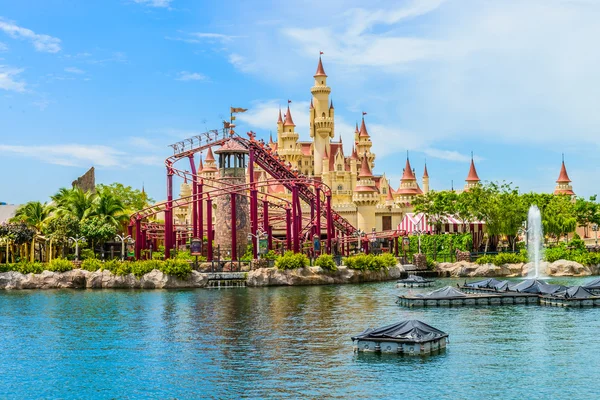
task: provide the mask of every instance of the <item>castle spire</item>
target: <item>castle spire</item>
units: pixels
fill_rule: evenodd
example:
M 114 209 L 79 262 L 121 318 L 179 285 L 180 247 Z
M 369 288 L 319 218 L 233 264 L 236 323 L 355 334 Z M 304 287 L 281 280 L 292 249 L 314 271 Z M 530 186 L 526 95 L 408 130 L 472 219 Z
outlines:
M 281 112 L 281 108 L 279 108 L 279 114 L 277 124 L 281 124 L 279 123 L 283 124 L 283 121 Z
M 479 178 L 474 164 L 473 153 L 472 151 L 471 153 L 471 162 L 469 171 L 468 175 L 466 179 L 466 182 L 480 182 L 480 178 Z
M 561 169 L 557 181 L 556 180 L 557 185 L 555 188 L 554 194 L 562 194 L 571 195 L 571 196 L 575 195 L 572 188 L 571 181 L 567 173 L 566 168 L 564 161 L 564 153 L 562 159 Z
M 324 76 L 327 77 L 327 76 L 324 70 L 321 58 L 321 55 L 319 57 L 319 61 L 316 73 L 315 73 L 314 77 L 320 76 Z M 323 54 L 322 52 L 320 53 Z
M 427 167 L 426 160 L 425 162 L 424 169 L 423 178 L 429 178 Z
M 405 166 L 401 180 L 401 181 L 408 180 L 416 180 L 416 178 L 411 167 L 408 155 L 408 150 L 407 152 L 407 156 Z
M 284 126 L 295 126 L 295 125 L 292 119 L 289 103 L 292 101 L 288 100 L 288 105 L 286 114 L 285 119 Z
M 559 176 L 556 182 L 559 183 L 570 183 L 571 181 L 567 173 L 564 161 L 564 153 L 562 156 L 562 163 L 560 171 Z
M 370 137 L 365 124 L 364 117 L 365 114 L 367 114 L 363 112 L 362 122 L 361 125 L 359 133 L 359 137 L 363 137 L 368 138 Z
M 331 99 L 330 102 L 330 107 L 328 108 L 333 109 L 334 109 L 333 103 Z
M 372 178 L 373 176 L 369 166 L 369 161 L 368 163 L 366 152 L 362 158 L 361 169 L 358 175 L 359 179 L 368 178 Z
M 392 188 L 390 183 L 388 180 L 388 191 L 386 200 L 388 201 L 392 201 L 393 202 Z

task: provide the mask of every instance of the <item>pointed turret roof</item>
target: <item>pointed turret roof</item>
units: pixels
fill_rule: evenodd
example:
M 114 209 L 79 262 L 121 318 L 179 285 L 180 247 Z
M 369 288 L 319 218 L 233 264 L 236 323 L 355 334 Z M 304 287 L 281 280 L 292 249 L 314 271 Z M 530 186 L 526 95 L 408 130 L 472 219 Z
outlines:
M 359 133 L 358 123 L 356 121 L 355 132 L 355 133 Z
M 270 143 L 270 145 L 274 143 L 273 141 L 272 132 L 270 132 L 269 145 Z
M 466 179 L 467 182 L 478 182 L 480 181 L 480 177 L 479 179 L 474 163 L 473 156 L 471 158 L 471 162 L 470 166 L 469 173 Z
M 407 153 L 406 163 L 401 181 L 408 180 L 416 180 L 416 178 L 412 170 L 410 163 L 409 158 Z
M 295 126 L 294 122 L 293 122 L 289 105 L 288 103 L 288 106 L 285 118 L 284 126 Z
M 369 164 L 366 153 L 365 153 L 362 159 L 361 168 L 359 172 L 358 176 L 360 179 L 365 178 L 369 178 L 373 177 Z
M 279 114 L 277 124 L 283 123 L 283 121 L 281 111 L 281 107 L 279 110 Z
M 310 109 L 314 109 L 313 100 L 311 97 L 310 105 Z
M 330 102 L 330 109 L 334 109 L 333 103 L 331 99 Z
M 427 167 L 426 162 L 424 168 L 423 178 L 429 178 Z
M 205 161 L 208 162 L 214 162 L 215 160 L 211 147 L 209 147 L 208 150 L 207 155 Z
M 202 172 L 204 167 L 203 168 L 202 155 L 200 155 L 198 167 L 197 169 L 197 173 L 198 173 Z
M 368 138 L 370 137 L 366 128 L 365 122 L 364 120 L 364 116 L 363 116 L 361 125 L 359 133 L 359 137 L 364 137 Z
M 316 77 L 319 76 L 323 76 L 327 77 L 327 76 L 324 70 L 322 62 L 321 57 L 319 57 L 319 61 L 318 65 L 317 70 L 314 76 Z
M 387 195 L 386 200 L 391 201 L 395 200 L 393 198 L 392 192 L 393 190 L 388 180 L 388 191 Z
M 358 160 L 359 158 L 357 154 L 355 146 L 353 144 L 353 148 L 352 153 L 350 157 L 351 160 Z
M 564 161 L 564 159 L 563 159 L 560 171 L 559 176 L 556 182 L 559 183 L 570 183 L 571 181 L 567 173 Z

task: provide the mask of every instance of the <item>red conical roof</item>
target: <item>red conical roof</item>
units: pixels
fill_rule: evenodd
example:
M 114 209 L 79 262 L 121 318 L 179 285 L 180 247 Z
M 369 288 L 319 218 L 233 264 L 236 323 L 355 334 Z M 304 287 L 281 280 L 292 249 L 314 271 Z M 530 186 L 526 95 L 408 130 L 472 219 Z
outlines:
M 409 160 L 408 155 L 406 161 L 406 162 L 402 178 L 401 177 L 401 181 L 408 180 L 416 180 L 416 178 L 412 170 Z
M 561 167 L 560 173 L 558 178 L 556 182 L 559 183 L 570 183 L 571 181 L 567 173 L 565 165 L 563 160 Z
M 273 144 L 274 142 L 273 143 L 272 133 L 270 132 L 269 144 Z
M 322 63 L 321 57 L 319 57 L 319 61 L 318 65 L 317 70 L 314 76 L 316 77 L 319 76 L 323 76 L 327 77 L 327 76 L 324 70 Z
M 363 178 L 369 178 L 373 176 L 371 171 L 370 168 L 366 153 L 365 153 L 362 159 L 361 168 L 358 177 L 362 179 Z
M 473 159 L 471 159 L 471 161 L 469 173 L 466 179 L 467 182 L 479 182 L 480 180 L 480 178 L 478 176 L 474 163 Z
M 197 169 L 197 173 L 199 173 L 203 171 L 203 168 L 202 155 L 200 155 L 199 164 Z
M 359 133 L 358 123 L 356 123 L 355 129 L 355 133 Z
M 393 201 L 394 199 L 393 198 L 391 185 L 390 184 L 388 180 L 388 191 L 386 200 L 387 200 Z
M 358 160 L 359 158 L 356 152 L 356 149 L 354 145 L 353 144 L 353 148 L 352 153 L 350 157 L 351 160 Z
M 330 102 L 330 109 L 334 109 L 334 108 L 332 100 Z
M 282 115 L 281 113 L 281 109 L 279 109 L 279 114 L 277 124 L 283 123 Z
M 364 117 L 363 117 L 359 133 L 359 137 L 364 137 L 368 138 L 369 136 L 368 131 L 367 131 L 364 119 Z
M 210 146 L 208 149 L 207 155 L 205 161 L 208 162 L 214 162 L 215 160 L 214 156 L 213 155 L 212 149 Z
M 429 178 L 427 167 L 426 162 L 424 168 L 423 178 Z
M 295 126 L 294 122 L 293 122 L 291 114 L 289 104 L 288 106 L 285 119 L 284 126 Z

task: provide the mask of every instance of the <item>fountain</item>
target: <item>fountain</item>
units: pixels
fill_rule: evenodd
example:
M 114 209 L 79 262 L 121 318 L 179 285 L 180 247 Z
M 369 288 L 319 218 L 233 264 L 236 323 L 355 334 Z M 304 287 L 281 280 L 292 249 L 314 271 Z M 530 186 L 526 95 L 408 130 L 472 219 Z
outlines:
M 539 209 L 536 205 L 532 205 L 529 209 L 528 214 L 527 237 L 527 248 L 530 262 L 533 263 L 534 268 L 528 271 L 528 278 L 537 279 L 545 275 L 544 271 L 540 271 L 540 263 L 542 258 L 543 230 L 541 220 L 541 214 Z

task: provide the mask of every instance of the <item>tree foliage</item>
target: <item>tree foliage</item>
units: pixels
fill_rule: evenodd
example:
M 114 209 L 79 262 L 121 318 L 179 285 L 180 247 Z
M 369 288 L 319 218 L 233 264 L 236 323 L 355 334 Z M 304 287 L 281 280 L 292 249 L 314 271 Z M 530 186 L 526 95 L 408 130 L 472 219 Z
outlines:
M 98 184 L 97 188 L 99 192 L 104 192 L 111 193 L 113 196 L 121 201 L 124 208 L 126 210 L 130 213 L 140 210 L 154 203 L 154 200 L 145 193 L 137 189 L 134 189 L 130 186 L 125 186 L 120 183 L 113 183 L 109 185 Z

